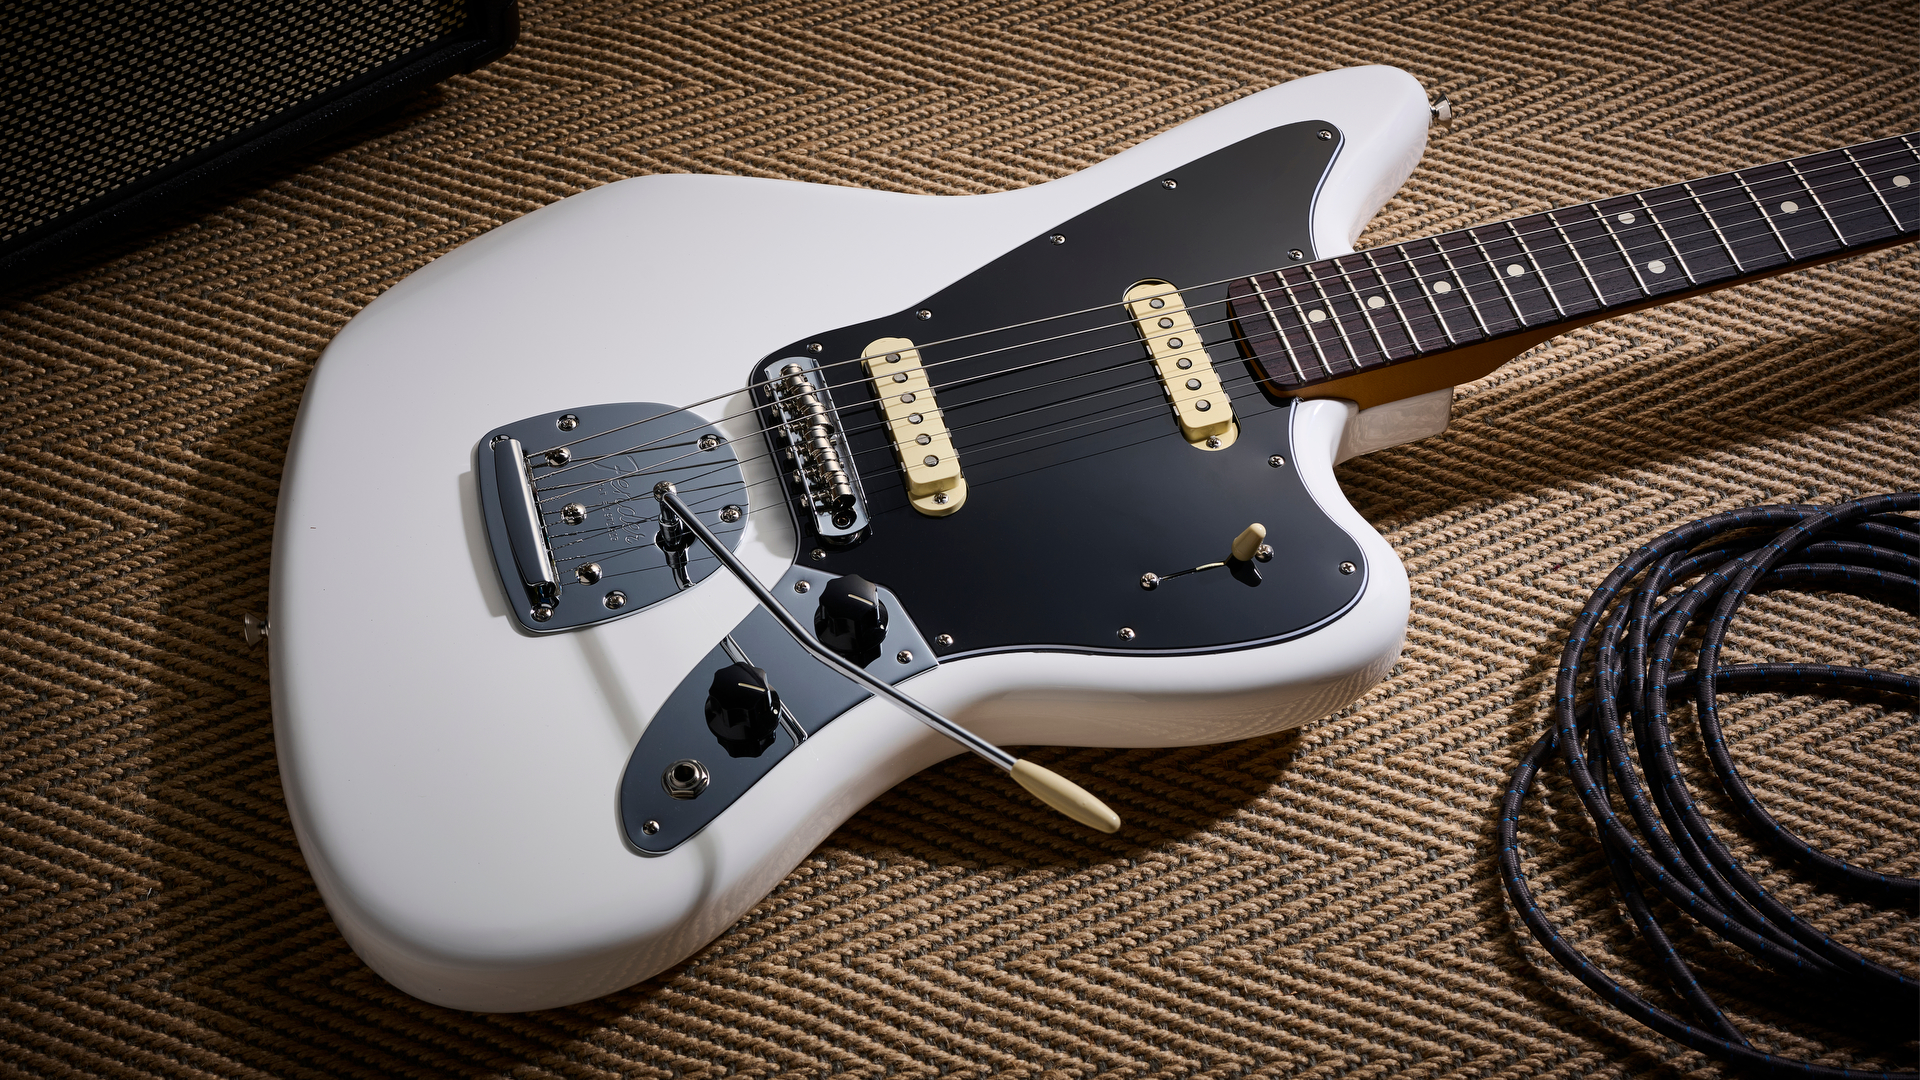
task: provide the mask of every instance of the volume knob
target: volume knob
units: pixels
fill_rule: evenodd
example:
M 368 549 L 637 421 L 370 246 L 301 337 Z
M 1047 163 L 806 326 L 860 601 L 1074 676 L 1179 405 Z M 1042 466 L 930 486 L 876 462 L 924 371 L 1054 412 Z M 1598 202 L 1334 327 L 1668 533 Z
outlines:
M 780 698 L 769 684 L 764 670 L 750 665 L 737 663 L 716 671 L 705 706 L 708 727 L 731 757 L 757 757 L 773 744 L 779 721 Z
M 826 646 L 855 664 L 864 667 L 879 656 L 886 636 L 887 611 L 874 584 L 856 575 L 848 575 L 831 580 L 823 589 L 814 620 L 815 636 Z

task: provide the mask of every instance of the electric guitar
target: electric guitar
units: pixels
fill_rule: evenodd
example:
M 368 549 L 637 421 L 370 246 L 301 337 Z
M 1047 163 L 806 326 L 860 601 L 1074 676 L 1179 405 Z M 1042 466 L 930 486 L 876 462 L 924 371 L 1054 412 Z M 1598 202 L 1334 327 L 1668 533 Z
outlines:
M 1404 71 L 1377 67 L 1330 72 L 1248 96 L 1067 178 L 1007 194 L 938 198 L 743 178 L 653 175 L 584 192 L 496 229 L 425 267 L 369 305 L 335 339 L 311 379 L 292 439 L 275 537 L 270 639 L 277 746 L 293 823 L 329 910 L 360 957 L 405 992 L 453 1008 L 513 1012 L 589 999 L 661 972 L 721 933 L 843 821 L 891 785 L 962 747 L 919 722 L 945 718 L 990 758 L 1000 745 L 1174 746 L 1254 737 L 1324 716 L 1355 700 L 1395 663 L 1408 615 L 1408 583 L 1393 550 L 1345 502 L 1331 471 L 1340 460 L 1444 430 L 1453 387 L 1580 323 L 1915 237 L 1920 156 L 1907 135 L 1356 253 L 1350 243 L 1418 162 L 1431 116 L 1425 93 Z

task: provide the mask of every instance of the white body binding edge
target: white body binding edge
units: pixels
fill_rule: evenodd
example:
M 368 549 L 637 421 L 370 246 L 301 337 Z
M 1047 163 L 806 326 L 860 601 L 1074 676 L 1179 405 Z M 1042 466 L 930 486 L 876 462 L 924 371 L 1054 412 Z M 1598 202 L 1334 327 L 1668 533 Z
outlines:
M 1423 152 L 1429 108 L 1418 82 L 1400 70 L 1372 66 L 1308 77 L 1229 104 L 1072 176 L 1011 193 L 941 198 L 743 178 L 676 175 L 639 178 L 584 192 L 489 232 L 424 268 L 372 303 L 336 337 L 310 381 L 291 443 L 277 520 L 271 599 L 274 726 L 285 792 L 304 855 L 334 919 L 357 953 L 395 986 L 433 1003 L 477 1011 L 526 1011 L 593 998 L 658 973 L 722 933 L 846 818 L 894 784 L 957 749 L 890 707 L 869 700 L 833 721 L 701 833 L 665 857 L 641 858 L 623 844 L 615 794 L 632 746 L 679 679 L 751 609 L 749 593 L 723 574 L 636 616 L 578 632 L 532 638 L 511 625 L 478 519 L 471 453 L 484 430 L 519 417 L 604 401 L 695 401 L 739 385 L 754 359 L 800 334 L 900 310 L 1051 225 L 1259 130 L 1310 118 L 1338 124 L 1346 139 L 1313 212 L 1318 255 L 1342 254 Z M 1363 694 L 1397 659 L 1408 612 L 1407 578 L 1393 551 L 1348 505 L 1332 479 L 1335 460 L 1445 427 L 1431 400 L 1363 433 L 1350 402 L 1315 400 L 1299 406 L 1288 457 L 1326 513 L 1362 545 L 1370 577 L 1359 603 L 1331 626 L 1284 644 L 1206 656 L 1125 658 L 1053 652 L 988 655 L 951 662 L 910 680 L 908 691 L 997 743 L 1140 746 L 1210 743 L 1272 732 L 1328 715 Z M 765 582 L 779 579 L 794 554 L 791 527 L 781 511 L 752 514 L 738 551 Z M 742 450 L 749 483 L 765 478 L 764 443 L 745 419 L 717 421 Z M 699 411 L 714 419 L 743 412 L 743 393 Z

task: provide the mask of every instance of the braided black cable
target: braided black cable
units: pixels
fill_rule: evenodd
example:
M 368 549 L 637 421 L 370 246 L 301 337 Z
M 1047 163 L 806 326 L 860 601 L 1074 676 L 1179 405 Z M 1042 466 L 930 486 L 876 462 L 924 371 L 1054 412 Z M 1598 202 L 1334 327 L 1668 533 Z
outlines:
M 1505 795 L 1498 829 L 1501 876 L 1523 922 L 1553 957 L 1605 1001 L 1678 1043 L 1763 1073 L 1799 1076 L 1920 1080 L 1920 1073 L 1882 1073 L 1830 1067 L 1774 1056 L 1755 1049 L 1706 992 L 1652 914 L 1642 888 L 1649 884 L 1695 920 L 1756 958 L 1831 995 L 1900 1009 L 1910 1018 L 1920 1009 L 1920 986 L 1913 977 L 1872 961 L 1801 921 L 1744 869 L 1703 818 L 1679 773 L 1669 723 L 1669 695 L 1691 691 L 1708 760 L 1738 811 L 1760 835 L 1827 879 L 1864 895 L 1911 909 L 1920 896 L 1920 880 L 1875 873 L 1817 850 L 1782 825 L 1751 795 L 1725 745 L 1717 709 L 1720 690 L 1761 689 L 1801 693 L 1816 687 L 1892 693 L 1911 703 L 1920 690 L 1920 679 L 1888 671 L 1817 664 L 1719 664 L 1727 628 L 1746 596 L 1787 587 L 1854 593 L 1920 616 L 1920 523 L 1901 514 L 1920 509 L 1920 493 L 1870 496 L 1834 506 L 1760 506 L 1719 514 L 1679 527 L 1633 553 L 1595 591 L 1575 622 L 1559 668 L 1551 727 L 1524 756 Z M 1535 903 L 1522 871 L 1516 832 L 1520 810 L 1542 764 L 1558 748 L 1597 831 L 1629 915 L 1695 1021 L 1679 1019 L 1614 981 L 1560 936 Z M 1705 612 L 1695 669 L 1673 671 L 1674 651 Z M 1583 659 L 1592 654 L 1591 702 L 1577 707 Z M 1623 703 L 1631 726 L 1632 752 L 1621 724 Z M 1612 809 L 1615 794 L 1628 809 L 1625 821 Z

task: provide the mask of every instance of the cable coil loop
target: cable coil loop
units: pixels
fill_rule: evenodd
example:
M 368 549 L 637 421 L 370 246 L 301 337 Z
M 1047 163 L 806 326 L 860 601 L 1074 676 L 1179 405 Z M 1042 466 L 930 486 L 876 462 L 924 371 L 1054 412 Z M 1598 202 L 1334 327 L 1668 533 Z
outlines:
M 1522 921 L 1555 959 L 1601 998 L 1674 1042 L 1765 1073 L 1812 1077 L 1920 1077 L 1920 1073 L 1882 1073 L 1818 1065 L 1763 1053 L 1747 1040 L 1699 983 L 1653 915 L 1643 890 L 1648 884 L 1696 921 L 1754 957 L 1827 993 L 1885 1006 L 1910 1019 L 1920 1007 L 1917 979 L 1868 959 L 1801 920 L 1747 872 L 1704 820 L 1681 777 L 1669 724 L 1669 697 L 1691 691 L 1707 758 L 1735 808 L 1756 833 L 1825 877 L 1867 897 L 1912 910 L 1920 896 L 1920 880 L 1877 873 L 1813 848 L 1769 814 L 1743 782 L 1725 743 L 1716 700 L 1723 689 L 1803 693 L 1816 686 L 1898 694 L 1910 706 L 1920 689 L 1920 679 L 1891 671 L 1820 664 L 1720 664 L 1720 649 L 1737 608 L 1751 593 L 1784 588 L 1854 593 L 1920 616 L 1920 523 L 1901 514 L 1920 509 L 1920 493 L 1873 495 L 1834 506 L 1758 506 L 1717 514 L 1681 527 L 1638 549 L 1598 586 L 1576 620 L 1557 673 L 1553 727 L 1523 756 L 1502 802 L 1498 846 L 1502 879 Z M 1676 1017 L 1613 980 L 1565 940 L 1539 909 L 1525 881 L 1517 839 L 1518 815 L 1541 766 L 1558 749 L 1598 833 L 1624 906 L 1694 1019 Z M 1675 650 L 1697 619 L 1701 640 L 1694 669 L 1673 671 Z M 1641 768 L 1637 773 L 1621 725 L 1624 708 Z M 1582 677 L 1583 658 L 1591 655 L 1591 675 Z

